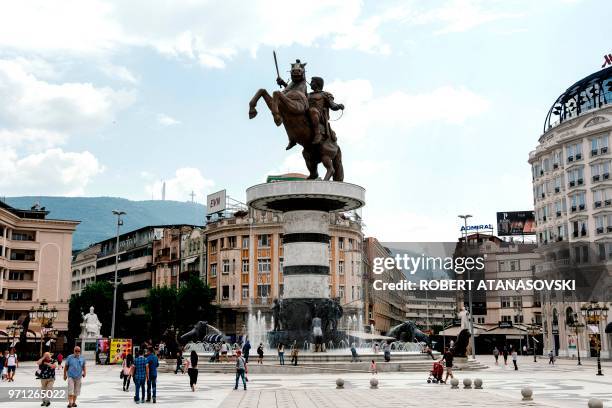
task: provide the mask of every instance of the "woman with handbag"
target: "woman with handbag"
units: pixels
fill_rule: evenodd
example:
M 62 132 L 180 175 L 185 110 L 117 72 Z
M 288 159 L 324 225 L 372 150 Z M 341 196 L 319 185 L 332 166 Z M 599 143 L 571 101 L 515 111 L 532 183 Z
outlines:
M 198 372 L 197 366 L 198 364 L 198 356 L 195 350 L 192 350 L 190 354 L 190 365 L 188 369 L 188 374 L 192 391 L 195 391 L 195 385 L 197 384 Z
M 41 390 L 42 402 L 41 406 L 50 406 L 50 399 L 55 379 L 55 372 L 56 366 L 51 358 L 51 354 L 49 352 L 45 352 L 42 358 L 37 361 L 37 363 L 39 370 L 37 373 L 39 378 L 41 382 Z
M 132 367 L 134 361 L 133 356 L 132 354 L 128 354 L 124 360 L 123 361 L 122 366 L 122 370 L 119 377 L 123 379 L 123 391 L 128 391 L 130 383 L 131 373 L 131 365 Z

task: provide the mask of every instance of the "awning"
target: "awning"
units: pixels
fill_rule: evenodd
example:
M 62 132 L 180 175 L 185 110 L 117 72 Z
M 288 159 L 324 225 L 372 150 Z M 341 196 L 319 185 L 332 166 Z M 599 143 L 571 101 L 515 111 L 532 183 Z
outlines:
M 186 259 L 182 262 L 185 264 L 190 264 L 194 262 L 199 258 L 196 256 L 197 257 L 193 257 L 189 259 Z
M 522 330 L 516 327 L 512 327 L 504 328 L 497 327 L 483 333 L 481 334 L 490 335 L 494 335 L 517 336 L 523 336 L 527 335 L 527 331 L 526 330 Z
M 605 333 L 612 333 L 612 322 L 611 322 L 606 326 Z

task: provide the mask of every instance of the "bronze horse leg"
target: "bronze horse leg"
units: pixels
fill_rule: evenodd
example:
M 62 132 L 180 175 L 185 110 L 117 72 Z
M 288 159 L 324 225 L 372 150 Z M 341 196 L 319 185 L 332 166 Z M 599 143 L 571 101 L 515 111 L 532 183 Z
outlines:
M 269 94 L 265 89 L 259 89 L 255 94 L 249 103 L 249 118 L 252 119 L 257 115 L 256 105 L 259 99 L 263 97 L 266 104 L 270 110 L 274 118 L 275 124 L 279 127 L 282 121 L 278 108 L 278 104 Z
M 302 152 L 302 154 L 305 160 L 305 162 L 310 174 L 309 173 L 308 179 L 316 179 L 319 177 L 317 168 L 318 166 L 318 161 L 313 157 L 313 153 L 310 149 L 304 148 Z

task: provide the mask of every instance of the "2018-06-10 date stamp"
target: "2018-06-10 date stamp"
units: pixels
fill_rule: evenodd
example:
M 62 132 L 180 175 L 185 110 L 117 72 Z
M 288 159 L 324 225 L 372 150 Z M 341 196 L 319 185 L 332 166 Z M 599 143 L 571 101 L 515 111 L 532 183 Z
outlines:
M 33 400 L 65 400 L 67 397 L 67 388 L 42 389 L 38 387 L 0 387 L 0 402 L 13 402 Z

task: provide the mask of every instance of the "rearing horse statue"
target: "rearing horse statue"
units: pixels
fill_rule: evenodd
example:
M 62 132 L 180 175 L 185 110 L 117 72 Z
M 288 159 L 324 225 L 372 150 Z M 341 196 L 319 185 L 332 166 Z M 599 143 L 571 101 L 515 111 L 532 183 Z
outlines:
M 305 76 L 305 64 L 298 60 L 291 64 L 291 81 L 288 85 L 279 77 L 276 82 L 286 88 L 281 91 L 273 91 L 272 96 L 264 89 L 259 89 L 249 103 L 249 118 L 253 119 L 257 114 L 256 106 L 259 99 L 263 97 L 266 104 L 272 113 L 274 121 L 277 126 L 283 124 L 290 141 L 287 151 L 297 143 L 303 147 L 302 153 L 309 171 L 309 179 L 315 179 L 319 177 L 317 168 L 319 163 L 323 163 L 326 169 L 325 180 L 343 181 L 344 176 L 341 151 L 331 134 L 331 129 L 325 140 L 313 145 L 314 133 L 313 127 L 309 115 L 309 105 L 307 93 L 307 84 Z

